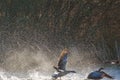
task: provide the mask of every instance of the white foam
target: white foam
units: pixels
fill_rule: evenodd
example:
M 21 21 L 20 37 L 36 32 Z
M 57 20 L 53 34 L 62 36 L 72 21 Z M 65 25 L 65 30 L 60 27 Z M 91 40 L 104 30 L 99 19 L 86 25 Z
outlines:
M 51 80 L 52 77 L 50 76 L 53 74 L 48 75 L 42 74 L 42 73 L 38 71 L 34 71 L 28 72 L 27 76 L 23 76 L 22 78 L 18 76 L 12 75 L 7 72 L 5 72 L 1 71 L 0 74 L 0 80 Z M 73 73 L 75 74 L 71 73 L 69 74 L 65 75 L 67 76 L 62 77 L 62 80 L 85 80 L 86 76 L 87 78 L 88 73 L 84 74 L 80 73 Z M 115 77 L 115 79 L 113 80 L 119 80 L 120 78 L 119 74 L 120 76 L 120 70 L 108 70 L 110 69 L 106 70 L 106 72 L 107 72 Z M 106 79 L 101 79 L 104 80 L 110 80 L 108 79 L 104 78 Z

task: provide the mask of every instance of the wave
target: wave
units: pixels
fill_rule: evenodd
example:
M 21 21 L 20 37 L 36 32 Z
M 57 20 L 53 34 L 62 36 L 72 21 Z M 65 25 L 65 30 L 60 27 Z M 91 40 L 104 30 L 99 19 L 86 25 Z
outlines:
M 12 73 L 5 71 L 0 71 L 0 80 L 52 80 L 52 76 L 51 78 L 52 73 L 46 73 L 48 72 L 44 73 L 43 73 L 39 71 L 33 70 L 31 70 L 25 73 Z M 62 80 L 85 80 L 87 76 L 89 71 L 87 72 L 86 70 L 84 73 L 80 73 L 80 72 L 74 74 L 72 73 L 65 75 L 67 76 L 62 77 Z M 120 78 L 119 73 L 120 75 L 120 69 L 116 68 L 118 69 L 113 68 L 115 69 L 111 68 L 107 68 L 105 71 L 109 73 L 110 75 L 114 76 L 115 79 L 113 80 L 119 80 Z M 101 80 L 109 80 L 105 78 L 103 79 Z

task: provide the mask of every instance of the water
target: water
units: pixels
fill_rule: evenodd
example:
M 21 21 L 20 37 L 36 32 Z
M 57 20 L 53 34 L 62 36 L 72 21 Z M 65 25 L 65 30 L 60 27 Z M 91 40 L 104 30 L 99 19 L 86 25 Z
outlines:
M 25 73 L 21 73 L 17 72 L 18 73 L 12 73 L 5 71 L 1 70 L 0 73 L 0 80 L 52 80 L 51 77 L 52 73 L 43 72 L 45 73 L 43 73 L 39 71 L 33 70 L 31 70 Z M 85 80 L 89 72 L 90 71 L 86 72 L 86 69 L 84 73 L 81 73 L 80 71 L 76 73 L 72 74 L 74 73 L 67 74 L 66 76 L 62 77 L 62 80 Z M 120 80 L 120 68 L 118 67 L 107 67 L 107 69 L 106 67 L 104 71 L 111 75 L 116 79 L 113 80 Z M 104 80 L 110 80 L 106 78 L 103 78 L 105 79 L 101 79 Z

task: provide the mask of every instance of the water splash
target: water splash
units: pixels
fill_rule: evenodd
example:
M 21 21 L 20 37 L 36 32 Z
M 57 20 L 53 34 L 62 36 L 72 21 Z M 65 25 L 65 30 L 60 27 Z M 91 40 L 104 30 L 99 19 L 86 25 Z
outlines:
M 16 76 L 16 74 L 12 74 L 8 72 L 2 71 L 0 71 L 0 80 L 52 80 L 51 74 L 52 75 L 51 73 L 46 73 L 46 74 L 39 72 L 41 71 L 31 70 L 33 71 L 28 71 L 27 74 L 22 73 L 18 73 Z M 80 70 L 78 73 L 72 74 L 72 73 L 65 75 L 67 76 L 62 77 L 62 80 L 85 80 L 89 72 L 84 73 L 86 74 L 80 73 Z M 104 71 L 106 72 L 113 76 L 114 76 L 115 79 L 113 80 L 119 80 L 120 78 L 119 73 L 120 75 L 120 69 L 116 68 L 118 69 L 113 68 L 115 69 L 111 68 L 108 68 Z M 101 80 L 110 80 L 105 78 L 103 79 Z M 22 74 L 22 77 L 19 76 Z

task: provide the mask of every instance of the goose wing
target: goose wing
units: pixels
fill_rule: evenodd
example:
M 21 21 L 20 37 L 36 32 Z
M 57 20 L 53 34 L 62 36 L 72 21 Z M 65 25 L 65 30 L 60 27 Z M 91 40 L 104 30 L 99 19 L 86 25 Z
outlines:
M 110 78 L 111 79 L 115 79 L 113 77 L 106 73 L 102 71 L 104 77 Z

